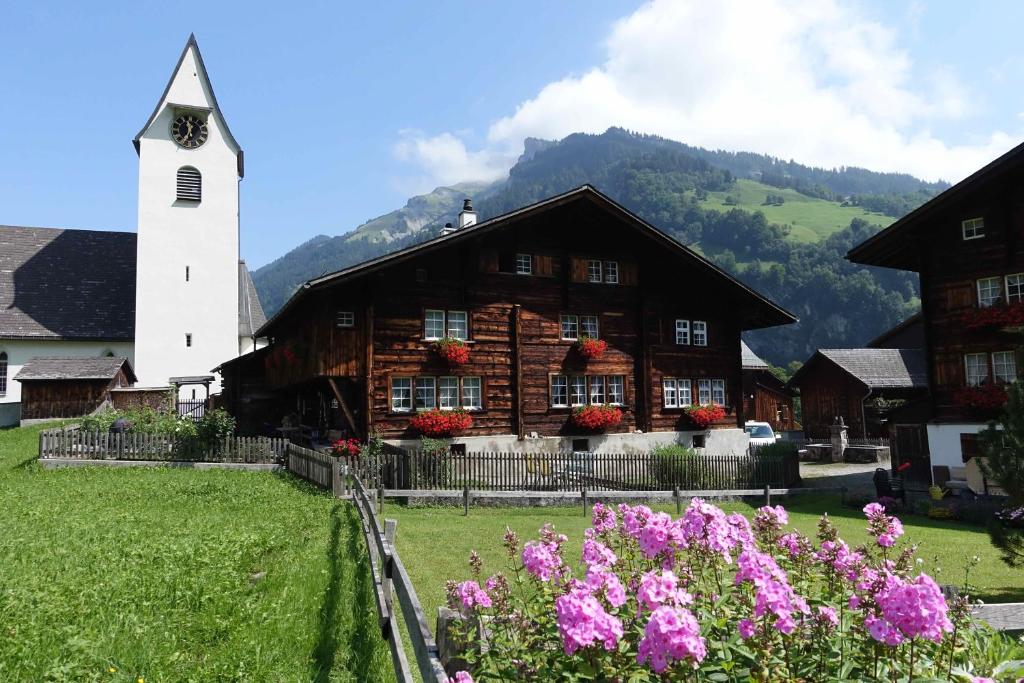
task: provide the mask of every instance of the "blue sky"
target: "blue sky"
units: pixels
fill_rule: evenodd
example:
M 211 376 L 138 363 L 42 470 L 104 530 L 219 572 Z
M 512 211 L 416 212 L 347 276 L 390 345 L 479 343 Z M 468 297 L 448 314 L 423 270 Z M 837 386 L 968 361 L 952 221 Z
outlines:
M 706 146 L 764 152 L 819 165 L 851 164 L 956 180 L 1018 142 L 1024 132 L 1024 58 L 1017 46 L 1024 6 L 1010 2 L 976 3 L 967 14 L 957 2 L 685 2 L 646 4 L 634 2 L 398 3 L 244 3 L 18 3 L 5 6 L 0 83 L 5 120 L 0 136 L 7 163 L 0 166 L 0 224 L 135 230 L 137 158 L 130 142 L 159 96 L 190 31 L 195 31 L 224 113 L 246 153 L 246 177 L 242 184 L 242 252 L 256 268 L 315 234 L 339 234 L 403 204 L 410 195 L 449 182 L 502 177 L 528 135 L 555 137 L 619 125 Z

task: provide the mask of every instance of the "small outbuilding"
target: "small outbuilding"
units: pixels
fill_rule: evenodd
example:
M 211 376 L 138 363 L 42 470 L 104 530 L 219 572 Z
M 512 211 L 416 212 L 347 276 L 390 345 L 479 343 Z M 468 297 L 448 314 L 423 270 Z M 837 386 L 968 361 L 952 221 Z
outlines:
M 744 413 L 745 419 L 769 423 L 776 433 L 800 430 L 800 425 L 796 420 L 794 412 L 794 403 L 795 391 L 789 387 L 771 371 L 769 364 L 758 356 L 745 342 L 741 341 L 741 352 Z
M 119 357 L 69 358 L 54 358 L 42 357 L 30 359 L 13 379 L 21 383 L 22 393 L 22 424 L 48 419 L 80 417 L 91 414 L 111 403 L 111 392 L 119 388 L 131 386 L 138 380 L 127 358 Z

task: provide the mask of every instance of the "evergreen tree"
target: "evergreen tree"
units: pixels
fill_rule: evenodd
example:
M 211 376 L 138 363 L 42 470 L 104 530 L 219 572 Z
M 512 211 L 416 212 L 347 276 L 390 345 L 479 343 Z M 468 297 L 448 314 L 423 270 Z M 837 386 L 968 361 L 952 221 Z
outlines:
M 1010 502 L 1009 509 L 1024 508 L 1024 382 L 1016 382 L 1008 388 L 1008 400 L 998 420 L 989 423 L 988 427 L 979 434 L 979 446 L 986 459 L 981 466 L 986 476 L 995 481 L 1006 493 Z M 993 543 L 1001 552 L 1003 562 L 1012 567 L 1024 567 L 1024 529 L 1018 524 L 1007 523 L 997 517 L 989 521 L 988 530 Z

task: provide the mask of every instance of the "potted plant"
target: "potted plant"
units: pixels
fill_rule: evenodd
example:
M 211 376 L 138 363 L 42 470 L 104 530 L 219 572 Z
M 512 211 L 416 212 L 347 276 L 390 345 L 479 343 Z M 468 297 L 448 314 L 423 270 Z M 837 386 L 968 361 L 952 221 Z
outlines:
M 451 365 L 458 365 L 465 364 L 469 359 L 469 349 L 464 341 L 450 336 L 447 336 L 434 342 L 434 349 L 437 354 Z
M 726 413 L 725 409 L 721 406 L 717 404 L 710 404 L 706 405 L 690 405 L 685 408 L 686 417 L 697 427 L 701 429 L 705 429 L 715 422 L 725 417 Z
M 410 420 L 410 427 L 424 436 L 435 437 L 450 436 L 461 432 L 471 427 L 473 422 L 472 416 L 462 410 L 444 410 L 435 409 L 419 413 Z
M 583 336 L 574 345 L 576 350 L 579 355 L 588 360 L 594 359 L 598 359 L 602 357 L 607 348 L 607 344 L 604 340 Z
M 338 457 L 358 457 L 361 451 L 361 445 L 358 439 L 353 438 L 346 439 L 339 439 L 332 444 L 332 454 Z
M 991 328 L 1002 328 L 1006 331 L 1019 331 L 1024 324 L 1024 302 L 1017 302 L 1009 304 L 1000 303 L 985 307 L 968 309 L 961 317 L 961 323 L 966 330 L 973 330 Z
M 993 415 L 999 411 L 1009 398 L 1004 386 L 996 384 L 986 384 L 975 387 L 963 387 L 954 394 L 953 401 L 956 405 L 976 414 L 981 415 Z
M 572 414 L 572 422 L 575 427 L 593 431 L 600 431 L 616 425 L 620 423 L 623 415 L 621 409 L 610 405 L 587 405 L 575 409 Z

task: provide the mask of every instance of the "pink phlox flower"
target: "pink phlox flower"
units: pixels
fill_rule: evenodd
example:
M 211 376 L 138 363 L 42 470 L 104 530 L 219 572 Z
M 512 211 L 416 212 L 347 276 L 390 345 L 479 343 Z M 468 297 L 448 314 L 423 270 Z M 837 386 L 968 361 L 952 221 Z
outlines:
M 607 613 L 596 598 L 584 587 L 577 587 L 556 599 L 555 606 L 559 631 L 562 637 L 564 650 L 567 655 L 571 655 L 579 649 L 601 642 L 606 650 L 614 649 L 623 633 L 622 623 L 619 619 Z
M 616 564 L 617 558 L 614 552 L 605 545 L 599 541 L 591 539 L 586 539 L 583 543 L 582 556 L 583 562 L 589 566 L 610 567 Z
M 755 540 L 750 522 L 746 516 L 740 513 L 732 513 L 727 516 L 727 521 L 733 528 L 734 537 L 744 548 L 754 544 Z
M 638 602 L 649 610 L 654 610 L 664 604 L 687 604 L 692 601 L 692 596 L 679 588 L 679 578 L 671 571 L 664 570 L 660 572 L 647 572 L 642 575 L 637 592 Z
M 877 641 L 893 647 L 900 645 L 904 639 L 901 633 L 885 620 L 872 614 L 865 617 L 864 624 L 872 638 Z
M 794 532 L 783 535 L 778 539 L 777 544 L 780 548 L 787 551 L 791 558 L 795 558 L 799 556 L 801 550 L 800 535 Z
M 761 587 L 771 580 L 786 582 L 787 578 L 786 572 L 779 567 L 773 557 L 754 548 L 748 548 L 741 553 L 738 559 L 738 570 L 734 578 L 734 582 L 737 586 L 745 581 L 749 581 L 757 587 Z
M 749 619 L 745 618 L 738 621 L 738 632 L 743 639 L 748 639 L 752 637 L 756 630 L 754 622 Z
M 638 541 L 641 550 L 647 558 L 652 558 L 666 550 L 672 535 L 673 520 L 668 513 L 652 513 L 639 533 Z
M 788 523 L 788 514 L 784 507 L 780 505 L 774 506 L 764 506 L 758 509 L 755 513 L 753 526 L 757 531 L 762 533 L 770 531 L 777 532 Z
M 795 630 L 797 625 L 794 617 L 797 613 L 807 614 L 811 611 L 805 600 L 794 591 L 787 582 L 770 579 L 758 588 L 755 599 L 755 606 L 754 615 L 759 618 L 771 613 L 775 618 L 775 627 L 783 633 L 790 634 Z
M 631 506 L 624 504 L 619 504 L 619 511 L 622 518 L 622 523 L 623 531 L 629 536 L 635 539 L 638 539 L 642 530 L 653 513 L 648 507 L 643 505 Z
M 830 630 L 839 626 L 839 618 L 834 608 L 827 606 L 818 606 L 817 611 L 816 618 L 819 623 Z
M 866 517 L 870 519 L 885 514 L 885 510 L 884 506 L 877 502 L 873 502 L 866 505 L 862 510 Z
M 560 576 L 563 565 L 562 559 L 559 554 L 558 544 L 533 541 L 525 543 L 522 552 L 522 561 L 527 571 L 536 578 L 543 582 L 548 582 Z
M 448 679 L 448 683 L 475 683 L 472 677 L 467 671 L 457 671 L 454 677 Z
M 856 594 L 852 594 L 849 598 L 848 603 L 848 607 L 852 610 L 858 609 L 860 605 L 861 601 L 860 597 Z
M 700 662 L 706 657 L 706 647 L 704 639 L 700 635 L 700 627 L 694 615 L 688 610 L 679 607 L 661 606 L 652 613 L 646 625 L 644 635 L 639 644 L 637 662 L 642 664 L 649 661 L 652 669 L 657 673 L 661 673 L 674 661 L 687 660 L 695 664 Z
M 944 633 L 952 631 L 953 626 L 948 617 L 948 606 L 939 586 L 928 576 L 922 573 L 915 579 L 909 582 L 897 581 L 878 593 L 875 598 L 881 612 L 881 616 L 887 624 L 908 638 L 922 637 L 935 642 L 941 642 Z
M 828 564 L 841 576 L 850 581 L 866 578 L 860 570 L 865 557 L 859 552 L 851 550 L 843 540 L 826 541 L 821 544 L 821 549 L 813 555 L 815 559 Z
M 458 584 L 458 593 L 463 607 L 467 609 L 471 609 L 476 606 L 487 608 L 491 607 L 492 603 L 488 594 L 476 582 L 470 580 Z
M 875 537 L 879 546 L 887 548 L 892 547 L 895 543 L 896 539 L 903 535 L 904 531 L 903 526 L 899 519 L 886 514 L 884 506 L 878 503 L 871 503 L 862 508 L 868 519 L 868 533 Z
M 595 594 L 602 594 L 609 604 L 616 609 L 625 603 L 627 599 L 625 589 L 618 576 L 604 567 L 592 566 L 587 570 L 585 585 Z
M 592 527 L 600 533 L 604 533 L 614 530 L 617 523 L 615 511 L 611 508 L 599 502 L 593 504 L 592 513 Z

